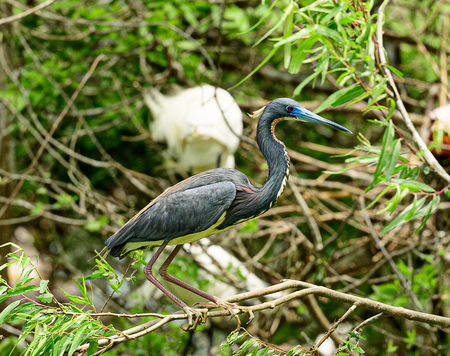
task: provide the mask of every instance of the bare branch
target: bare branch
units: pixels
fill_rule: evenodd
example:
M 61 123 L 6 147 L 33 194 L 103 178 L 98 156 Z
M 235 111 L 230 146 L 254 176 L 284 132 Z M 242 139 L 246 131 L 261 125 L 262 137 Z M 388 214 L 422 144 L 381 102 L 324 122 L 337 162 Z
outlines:
M 19 14 L 7 17 L 7 18 L 0 19 L 0 25 L 13 22 L 19 20 L 36 12 L 52 4 L 55 0 L 48 0 L 44 2 Z

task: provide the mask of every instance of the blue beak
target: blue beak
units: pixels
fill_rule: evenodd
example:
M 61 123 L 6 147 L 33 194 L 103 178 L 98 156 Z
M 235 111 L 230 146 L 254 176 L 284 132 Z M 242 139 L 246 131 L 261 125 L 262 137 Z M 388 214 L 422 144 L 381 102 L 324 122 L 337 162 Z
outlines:
M 325 125 L 345 132 L 352 133 L 351 131 L 344 127 L 332 121 L 326 119 L 302 107 L 295 106 L 293 111 L 291 111 L 291 114 L 296 116 L 299 120 L 304 121 Z

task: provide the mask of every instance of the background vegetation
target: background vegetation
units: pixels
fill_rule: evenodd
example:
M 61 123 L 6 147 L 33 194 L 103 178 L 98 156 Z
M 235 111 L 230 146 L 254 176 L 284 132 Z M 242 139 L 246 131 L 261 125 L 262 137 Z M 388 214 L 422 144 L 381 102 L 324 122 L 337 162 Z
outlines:
M 443 0 L 347 1 L 142 1 L 28 1 L 6 0 L 0 4 L 0 264 L 1 268 L 0 303 L 0 355 L 38 354 L 171 355 L 289 354 L 317 354 L 316 336 L 338 328 L 330 337 L 342 347 L 335 354 L 403 355 L 447 355 L 449 347 L 450 305 L 448 204 L 447 191 L 449 184 L 446 126 L 433 122 L 433 109 L 448 103 L 449 3 Z M 146 89 L 155 87 L 168 94 L 175 86 L 192 87 L 203 82 L 229 89 L 245 113 L 257 109 L 276 97 L 291 97 L 355 132 L 350 136 L 321 127 L 291 122 L 281 123 L 276 135 L 287 145 L 292 159 L 290 183 L 276 206 L 261 217 L 212 238 L 268 284 L 287 291 L 272 310 L 261 293 L 249 302 L 263 310 L 255 312 L 255 319 L 235 334 L 236 320 L 211 318 L 192 335 L 181 330 L 175 319 L 183 318 L 171 302 L 150 292 L 141 268 L 152 252 L 136 253 L 131 260 L 101 262 L 96 256 L 106 238 L 165 189 L 188 176 L 166 152 L 165 145 L 151 141 L 149 130 L 150 115 L 142 97 Z M 267 167 L 255 143 L 256 123 L 246 116 L 241 146 L 236 153 L 236 166 L 258 184 L 264 183 Z M 178 256 L 171 272 L 208 291 L 217 280 L 225 281 L 241 292 L 246 292 L 240 271 L 224 270 L 217 276 L 199 277 L 203 272 L 190 253 Z M 301 281 L 280 283 L 283 278 Z

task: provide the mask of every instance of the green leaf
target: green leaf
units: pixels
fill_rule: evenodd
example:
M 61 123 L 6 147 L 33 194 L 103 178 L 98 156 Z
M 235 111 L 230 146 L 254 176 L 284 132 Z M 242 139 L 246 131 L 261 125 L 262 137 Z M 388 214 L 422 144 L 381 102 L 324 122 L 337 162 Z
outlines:
M 53 295 L 50 293 L 45 293 L 35 297 L 39 300 L 44 303 L 51 303 L 53 299 Z
M 87 351 L 87 356 L 88 356 L 92 355 L 98 351 L 98 342 L 96 341 L 92 341 L 89 343 L 89 347 Z
M 321 19 L 320 23 L 323 24 L 327 25 L 330 20 L 335 18 L 336 15 L 343 10 L 349 5 L 347 2 L 344 2 L 344 3 L 334 9 L 328 14 Z
M 412 203 L 405 209 L 384 228 L 381 234 L 383 235 L 384 234 L 390 231 L 396 227 L 406 222 L 405 217 L 411 212 L 414 207 L 414 203 Z
M 75 336 L 72 341 L 71 346 L 68 352 L 68 356 L 71 356 L 81 344 L 84 338 L 85 332 L 89 325 L 84 325 L 76 332 Z
M 63 291 L 67 298 L 68 298 L 74 302 L 76 303 L 83 304 L 90 304 L 83 298 L 78 296 L 74 296 L 67 292 L 61 288 L 59 288 Z
M 334 104 L 334 103 L 339 101 L 346 102 L 361 94 L 365 90 L 360 86 L 351 86 L 349 87 L 340 89 L 332 94 L 324 101 L 314 110 L 315 113 L 319 113 L 330 105 Z M 341 101 L 343 97 L 345 101 Z
M 30 277 L 30 275 L 33 271 L 33 269 L 26 269 L 27 265 L 28 266 L 30 259 L 26 256 L 25 255 L 22 264 L 22 270 L 19 279 L 16 281 L 15 286 L 15 287 L 19 287 L 30 282 L 34 279 L 34 277 Z
M 284 45 L 287 43 L 292 43 L 309 35 L 313 33 L 315 33 L 315 26 L 306 25 L 306 26 L 299 31 L 289 36 L 290 37 L 283 38 L 274 45 L 274 47 L 279 47 Z
M 276 52 L 278 48 L 274 48 L 266 57 L 253 71 L 240 81 L 236 84 L 228 89 L 229 90 L 231 90 L 239 86 L 249 79 L 252 75 L 258 71 Z
M 392 144 L 394 137 L 394 128 L 392 122 L 390 122 L 388 127 L 387 128 L 383 137 L 382 143 L 382 147 L 378 164 L 374 173 L 374 177 L 378 177 L 380 175 L 381 171 L 384 167 L 387 159 L 388 154 L 389 155 L 392 148 Z
M 284 31 L 283 38 L 286 38 L 290 36 L 294 25 L 293 24 L 294 15 L 295 7 L 291 6 L 288 14 L 285 21 Z M 292 44 L 288 42 L 284 46 L 284 67 L 287 69 L 289 66 L 290 61 L 291 57 L 291 52 Z
M 408 188 L 412 191 L 416 191 L 421 190 L 425 192 L 434 192 L 433 188 L 424 183 L 413 180 L 403 179 L 397 178 L 399 179 L 392 179 L 391 182 L 398 184 L 403 187 L 407 187 Z
M 389 121 L 391 118 L 395 110 L 396 106 L 396 105 L 395 101 L 391 98 L 389 100 L 390 106 L 390 110 L 386 119 L 386 121 Z
M 384 173 L 385 175 L 385 180 L 386 182 L 390 180 L 391 178 L 397 163 L 401 148 L 401 139 L 398 139 L 392 151 L 392 155 L 388 158 L 385 169 Z
M 378 161 L 379 156 L 377 155 L 369 155 L 367 154 L 363 156 L 358 156 L 349 158 L 344 161 L 347 163 L 353 162 L 364 163 L 366 164 Z
M 365 106 L 367 107 L 363 109 L 363 115 L 366 115 L 369 111 L 376 110 L 386 110 L 387 108 L 386 106 L 380 105 L 375 106 L 367 105 L 369 106 Z
M 392 187 L 388 187 L 386 188 L 380 193 L 379 194 L 369 205 L 368 204 L 364 210 L 366 210 L 373 206 L 376 202 L 388 192 L 391 188 Z
M 294 54 L 291 62 L 289 68 L 289 72 L 292 74 L 297 74 L 300 70 L 302 63 L 306 57 L 308 53 L 308 52 L 314 45 L 317 41 L 320 35 L 316 34 L 313 34 L 308 38 L 301 42 Z
M 440 201 L 440 196 L 438 195 L 434 195 L 436 196 L 433 196 L 432 200 L 429 205 L 427 213 L 421 224 L 416 230 L 414 233 L 415 236 L 423 227 L 431 215 L 437 208 Z
M 263 41 L 273 33 L 278 27 L 284 23 L 287 17 L 291 12 L 292 6 L 293 8 L 293 3 L 290 3 L 286 9 L 284 10 L 283 15 L 277 23 L 260 38 L 253 46 L 255 47 Z
M 319 72 L 315 72 L 310 75 L 297 86 L 294 91 L 293 95 L 296 96 L 297 96 L 308 83 L 315 78 L 321 73 Z
M 364 95 L 364 90 L 362 86 L 358 86 L 353 89 L 353 90 L 349 92 L 334 103 L 332 105 L 334 108 L 347 102 L 357 97 L 358 98 L 354 100 L 345 107 L 348 107 L 370 95 L 371 91 L 367 92 Z
M 76 281 L 76 280 L 74 281 L 77 286 L 85 299 L 90 305 L 93 305 L 88 293 L 85 282 L 84 277 L 83 277 L 78 278 L 82 281 L 82 284 Z M 123 283 L 123 280 L 120 282 Z
M 104 272 L 99 271 L 95 271 L 92 274 L 84 277 L 85 280 L 90 280 L 100 278 L 107 278 L 109 274 Z
M 402 78 L 404 76 L 402 72 L 401 72 L 397 69 L 391 66 L 386 64 L 386 67 L 391 71 L 396 74 L 399 78 Z
M 409 213 L 405 216 L 404 220 L 407 221 L 425 216 L 425 214 L 422 215 L 420 211 L 419 210 L 423 205 L 425 203 L 426 199 L 425 197 L 419 200 L 418 201 L 416 196 L 414 196 L 413 206 Z
M 240 354 L 242 355 L 246 353 L 251 347 L 255 345 L 256 341 L 257 340 L 251 339 L 249 339 L 244 342 L 239 349 Z
M 0 314 L 0 325 L 4 324 L 6 319 L 9 317 L 10 312 L 16 308 L 19 305 L 20 301 L 21 300 L 18 300 L 13 302 L 7 306 L 5 308 Z
M 257 355 L 258 356 L 267 356 L 270 350 L 270 347 L 268 346 L 258 352 Z
M 49 282 L 49 280 L 41 280 L 40 283 L 39 291 L 40 293 L 44 293 Z
M 374 181 L 366 188 L 365 193 L 369 192 L 371 189 L 379 183 L 384 180 L 384 177 L 380 176 L 382 175 L 376 176 L 374 174 Z
M 352 168 L 358 164 L 360 162 L 354 162 L 354 163 L 339 170 L 335 171 L 325 171 L 322 173 L 331 174 L 339 174 L 344 172 Z
M 329 37 L 336 42 L 340 43 L 343 42 L 343 39 L 341 35 L 336 31 L 324 26 L 317 26 L 316 28 L 316 32 L 318 33 Z
M 24 294 L 34 291 L 38 291 L 39 289 L 39 287 L 33 285 L 29 285 L 27 286 L 22 286 L 18 288 L 14 288 L 8 292 L 8 294 L 10 297 Z
M 369 102 L 371 102 L 372 98 L 377 92 L 381 92 L 384 91 L 384 86 L 380 84 L 379 85 L 374 87 L 366 92 L 362 95 L 358 97 L 349 103 L 347 104 L 345 108 L 347 108 L 356 103 L 367 98 L 367 97 L 371 97 L 369 100 Z M 372 105 L 374 105 L 377 101 L 375 95 L 375 99 L 372 101 Z M 367 107 L 366 105 L 365 110 Z M 367 106 L 371 105 L 370 103 L 369 105 Z

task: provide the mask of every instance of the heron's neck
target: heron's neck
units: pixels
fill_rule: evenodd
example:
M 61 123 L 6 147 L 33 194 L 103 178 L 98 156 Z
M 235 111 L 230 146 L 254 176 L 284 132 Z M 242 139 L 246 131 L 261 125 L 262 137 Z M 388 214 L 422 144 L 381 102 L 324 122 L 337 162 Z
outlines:
M 275 137 L 275 126 L 280 120 L 280 119 L 270 122 L 264 122 L 264 116 L 259 120 L 257 138 L 259 148 L 267 162 L 269 171 L 266 183 L 261 188 L 261 193 L 264 197 L 263 201 L 267 199 L 271 202 L 272 206 L 282 193 L 286 185 L 289 174 L 289 169 L 290 161 L 288 153 L 284 144 Z

